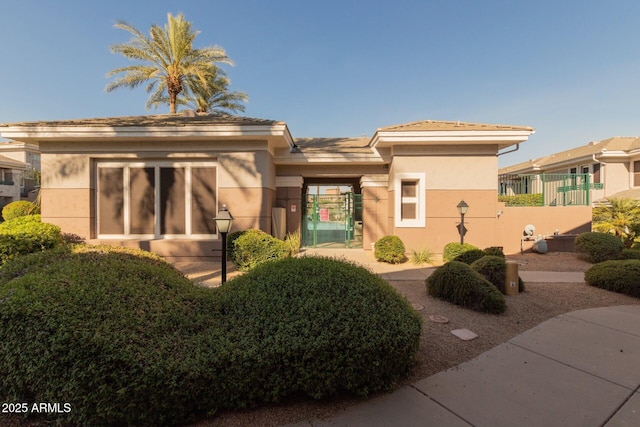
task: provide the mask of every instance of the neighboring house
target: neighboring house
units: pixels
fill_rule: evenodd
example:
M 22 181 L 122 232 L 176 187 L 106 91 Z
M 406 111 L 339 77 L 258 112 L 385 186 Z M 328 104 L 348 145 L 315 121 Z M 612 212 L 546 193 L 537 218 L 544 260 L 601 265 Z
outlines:
M 398 235 L 409 249 L 428 248 L 439 254 L 446 243 L 459 240 L 457 225 L 460 219 L 456 206 L 463 199 L 470 207 L 465 219 L 467 241 L 481 247 L 502 246 L 512 253 L 520 249 L 520 235 L 532 215 L 522 210 L 512 215 L 497 198 L 498 152 L 527 140 L 534 131 L 531 127 L 436 121 L 421 121 L 377 129 L 371 138 L 293 138 L 285 122 L 223 115 L 161 115 L 0 124 L 0 135 L 25 144 L 38 144 L 42 158 L 42 180 L 41 199 L 43 220 L 60 225 L 66 231 L 94 241 L 140 247 L 169 258 L 208 257 L 222 246 L 213 220 L 224 203 L 234 217 L 233 231 L 256 227 L 269 232 L 301 230 L 305 246 L 333 246 L 370 248 L 377 239 L 390 234 Z M 558 210 L 547 229 L 573 230 L 590 224 L 590 210 L 576 208 L 564 215 Z
M 586 145 L 500 169 L 499 173 L 502 190 L 510 190 L 518 192 L 529 192 L 536 191 L 532 181 L 541 180 L 543 173 L 547 178 L 553 175 L 563 176 L 570 181 L 558 184 L 560 189 L 579 188 L 589 187 L 591 191 L 591 203 L 596 202 L 608 197 L 625 197 L 640 198 L 640 137 L 615 137 L 596 142 L 591 142 Z M 514 190 L 516 181 L 523 184 Z M 566 177 L 567 173 L 572 176 Z
M 5 205 L 14 201 L 20 200 L 20 181 L 22 174 L 28 166 L 25 163 L 0 155 L 0 212 Z
M 13 142 L 8 142 L 0 142 L 0 155 L 7 157 L 11 159 L 26 163 L 26 169 L 21 170 L 20 174 L 15 177 L 20 187 L 20 196 L 24 199 L 35 199 L 35 191 L 40 185 L 39 179 L 41 168 L 40 151 L 37 145 L 29 143 Z

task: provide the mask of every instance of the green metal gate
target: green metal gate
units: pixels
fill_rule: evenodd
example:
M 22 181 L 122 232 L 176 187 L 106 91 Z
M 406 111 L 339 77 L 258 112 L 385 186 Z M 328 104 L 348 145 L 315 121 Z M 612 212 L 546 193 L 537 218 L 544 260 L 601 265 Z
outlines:
M 303 201 L 302 245 L 306 247 L 333 247 L 362 248 L 362 194 L 346 193 L 337 195 L 329 195 L 307 194 Z

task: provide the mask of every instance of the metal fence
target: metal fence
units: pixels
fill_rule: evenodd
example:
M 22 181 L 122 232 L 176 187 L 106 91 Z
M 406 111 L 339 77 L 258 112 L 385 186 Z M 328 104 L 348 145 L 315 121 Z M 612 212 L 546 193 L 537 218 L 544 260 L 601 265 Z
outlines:
M 570 205 L 587 206 L 591 204 L 591 190 L 602 188 L 602 184 L 591 182 L 591 174 L 540 174 L 520 175 L 506 174 L 498 176 L 498 187 L 499 201 L 505 202 L 506 206 L 566 206 Z

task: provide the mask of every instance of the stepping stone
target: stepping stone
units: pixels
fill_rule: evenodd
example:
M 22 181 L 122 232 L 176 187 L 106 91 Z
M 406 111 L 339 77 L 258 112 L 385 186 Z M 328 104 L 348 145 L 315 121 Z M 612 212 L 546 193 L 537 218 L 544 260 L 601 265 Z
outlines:
M 446 317 L 441 315 L 435 314 L 433 315 L 431 315 L 428 317 L 430 321 L 437 323 L 440 323 L 445 324 L 449 322 L 449 319 Z
M 459 329 L 455 330 L 452 330 L 451 333 L 462 340 L 467 341 L 472 340 L 478 337 L 478 335 L 471 331 L 467 329 Z

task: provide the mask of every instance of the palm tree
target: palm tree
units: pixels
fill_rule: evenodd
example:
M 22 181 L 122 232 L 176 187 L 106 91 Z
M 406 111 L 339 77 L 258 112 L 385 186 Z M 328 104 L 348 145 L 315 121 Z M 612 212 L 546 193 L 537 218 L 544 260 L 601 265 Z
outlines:
M 154 24 L 150 29 L 150 37 L 146 36 L 128 23 L 121 21 L 114 26 L 129 32 L 134 36 L 129 42 L 110 46 L 111 53 L 120 53 L 128 59 L 143 61 L 144 64 L 132 65 L 115 69 L 109 72 L 106 77 L 122 74 L 106 86 L 105 91 L 110 92 L 116 88 L 125 87 L 134 88 L 141 84 L 149 82 L 145 90 L 151 94 L 146 106 L 148 109 L 166 99 L 170 107 L 170 113 L 176 113 L 178 95 L 197 82 L 205 86 L 218 71 L 217 63 L 233 64 L 222 47 L 214 46 L 197 49 L 193 47 L 193 41 L 200 32 L 191 30 L 191 23 L 185 20 L 181 13 L 175 17 L 168 13 L 168 21 L 164 29 Z
M 228 110 L 235 112 L 245 112 L 245 106 L 241 103 L 249 101 L 246 93 L 237 91 L 229 92 L 228 88 L 230 81 L 223 73 L 218 73 L 210 76 L 205 85 L 198 81 L 194 81 L 191 87 L 193 95 L 192 103 L 197 112 L 210 112 L 219 113 Z
M 631 247 L 635 238 L 640 232 L 640 204 L 637 200 L 620 198 L 607 198 L 607 204 L 593 208 L 593 227 L 594 231 L 610 233 L 620 237 L 626 247 Z
M 209 76 L 205 84 L 198 80 L 192 81 L 186 85 L 188 90 L 181 93 L 178 97 L 176 101 L 178 105 L 185 105 L 190 107 L 198 113 L 205 113 L 244 112 L 245 110 L 243 103 L 248 101 L 248 94 L 239 91 L 229 92 L 230 81 L 224 74 L 222 70 L 217 69 L 215 73 Z M 151 100 L 152 106 L 168 103 L 168 97 L 165 96 Z

